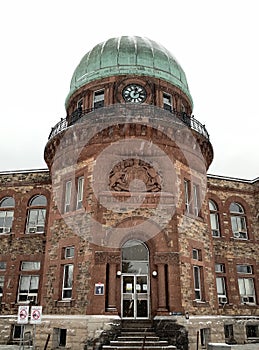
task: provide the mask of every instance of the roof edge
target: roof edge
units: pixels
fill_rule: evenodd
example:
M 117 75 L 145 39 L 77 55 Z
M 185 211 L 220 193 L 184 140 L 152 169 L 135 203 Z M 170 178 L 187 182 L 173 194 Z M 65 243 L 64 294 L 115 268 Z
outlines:
M 251 184 L 253 184 L 257 182 L 258 180 L 259 182 L 259 177 L 255 177 L 257 178 L 251 180 L 245 179 L 237 178 L 226 176 L 221 175 L 207 174 L 208 179 L 209 178 L 223 180 L 231 181 L 240 182 Z

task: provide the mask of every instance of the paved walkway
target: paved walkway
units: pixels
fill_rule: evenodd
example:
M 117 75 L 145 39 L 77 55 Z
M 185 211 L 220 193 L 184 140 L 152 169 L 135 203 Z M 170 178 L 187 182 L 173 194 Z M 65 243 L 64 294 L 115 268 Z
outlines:
M 246 350 L 259 350 L 259 343 L 255 344 L 251 344 L 239 345 L 233 345 L 231 346 L 231 350 L 243 350 L 241 349 Z

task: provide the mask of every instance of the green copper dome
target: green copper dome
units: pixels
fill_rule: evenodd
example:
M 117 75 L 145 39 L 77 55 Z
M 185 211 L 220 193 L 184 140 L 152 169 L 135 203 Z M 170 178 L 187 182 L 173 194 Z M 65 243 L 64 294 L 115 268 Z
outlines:
M 129 75 L 150 76 L 164 80 L 176 86 L 186 94 L 192 102 L 185 74 L 182 68 L 170 52 L 161 45 L 147 38 L 134 36 L 120 36 L 122 37 L 112 38 L 97 45 L 90 51 L 86 53 L 75 70 L 71 80 L 70 91 L 66 100 L 66 104 L 72 94 L 82 86 L 92 81 L 115 75 Z

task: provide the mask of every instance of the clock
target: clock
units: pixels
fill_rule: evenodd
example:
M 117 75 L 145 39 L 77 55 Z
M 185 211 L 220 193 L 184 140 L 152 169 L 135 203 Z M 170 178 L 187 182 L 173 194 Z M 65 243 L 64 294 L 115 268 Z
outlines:
M 147 96 L 147 94 L 145 88 L 140 85 L 134 84 L 130 84 L 125 87 L 122 92 L 123 97 L 126 102 L 138 103 L 142 103 L 146 100 Z

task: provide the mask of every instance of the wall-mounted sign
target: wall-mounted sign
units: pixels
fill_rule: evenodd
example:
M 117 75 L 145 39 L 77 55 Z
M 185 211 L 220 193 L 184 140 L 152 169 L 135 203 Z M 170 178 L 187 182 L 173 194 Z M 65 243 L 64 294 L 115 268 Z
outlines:
M 99 282 L 100 283 L 96 283 L 95 286 L 95 295 L 104 295 L 104 284 Z
M 19 306 L 18 311 L 18 316 L 17 323 L 20 324 L 27 324 L 28 322 L 29 310 L 29 306 L 25 305 L 27 306 Z

